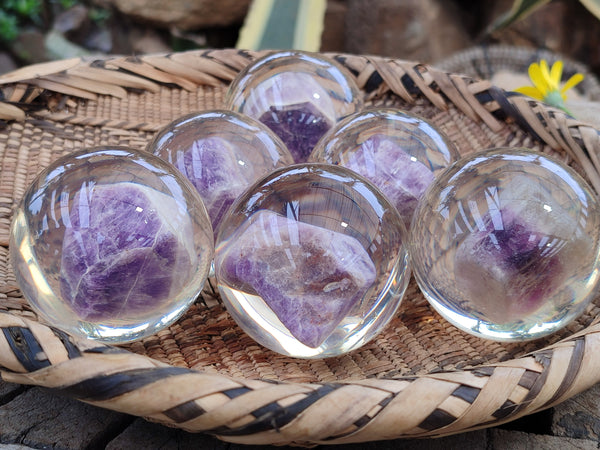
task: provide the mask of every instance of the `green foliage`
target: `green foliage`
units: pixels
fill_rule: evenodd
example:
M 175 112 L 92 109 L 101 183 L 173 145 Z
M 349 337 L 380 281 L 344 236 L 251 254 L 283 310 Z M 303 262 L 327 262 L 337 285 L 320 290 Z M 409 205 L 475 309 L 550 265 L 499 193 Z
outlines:
M 59 0 L 59 5 L 60 3 L 61 8 L 66 10 L 74 6 L 78 3 L 78 0 Z
M 16 16 L 8 13 L 1 9 L 0 10 L 0 40 L 5 41 L 9 41 L 13 40 L 17 37 L 18 33 L 18 22 Z
M 99 8 L 91 8 L 89 11 L 88 16 L 92 21 L 98 24 L 101 24 L 105 22 L 109 19 L 111 14 L 110 10 Z
M 42 0 L 5 0 L 0 7 L 0 41 L 12 41 L 18 36 L 19 30 L 23 22 L 31 21 L 35 23 L 39 22 L 42 9 Z
M 41 0 L 5 0 L 3 8 L 6 11 L 12 11 L 19 16 L 26 18 L 34 18 L 39 17 L 42 8 L 42 4 Z
M 172 51 L 178 52 L 197 49 L 199 45 L 193 41 L 184 37 L 175 36 L 171 36 L 170 43 L 170 47 L 174 50 Z
M 4 42 L 7 43 L 15 40 L 18 36 L 21 29 L 28 24 L 34 24 L 43 28 L 42 17 L 47 16 L 49 5 L 50 3 L 50 11 L 54 12 L 67 10 L 83 2 L 80 0 L 0 0 L 0 43 Z M 89 16 L 92 21 L 101 25 L 109 19 L 111 14 L 109 10 L 97 7 L 99 8 L 89 8 Z

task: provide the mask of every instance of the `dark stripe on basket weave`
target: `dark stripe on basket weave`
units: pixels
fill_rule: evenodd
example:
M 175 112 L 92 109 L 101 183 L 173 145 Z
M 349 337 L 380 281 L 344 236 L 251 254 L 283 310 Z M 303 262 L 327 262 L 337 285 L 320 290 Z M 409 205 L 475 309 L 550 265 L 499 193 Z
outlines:
M 539 373 L 527 370 L 523 373 L 523 374 L 518 384 L 520 386 L 530 390 L 539 376 Z
M 418 86 L 415 83 L 409 74 L 405 74 L 401 77 L 401 81 L 407 91 L 412 95 L 418 96 L 422 95 L 422 93 Z
M 472 404 L 476 398 L 479 394 L 481 390 L 478 388 L 462 385 L 455 390 L 452 394 L 452 396 L 459 398 L 467 402 Z
M 99 346 L 97 347 L 91 348 L 84 350 L 84 353 L 101 354 L 125 354 L 123 353 L 130 354 L 127 350 L 116 347 L 104 346 Z
M 374 71 L 369 77 L 364 86 L 364 88 L 365 92 L 369 93 L 375 90 L 380 86 L 383 81 L 382 77 L 381 76 L 378 71 Z
M 527 394 L 516 410 L 517 411 L 528 407 L 528 406 L 538 395 L 544 386 L 548 375 L 551 358 L 552 350 L 543 350 L 535 353 L 536 361 L 542 365 L 544 369 L 541 373 L 539 373 L 531 385 Z M 530 375 L 528 375 L 525 379 L 526 373 L 521 377 L 519 384 L 524 381 L 531 384 Z
M 260 418 L 267 415 L 268 414 L 273 414 L 278 410 L 280 409 L 280 405 L 275 402 L 268 404 L 256 410 L 251 413 L 255 418 Z
M 236 388 L 223 391 L 222 393 L 229 397 L 231 399 L 235 398 L 248 392 L 252 390 L 246 387 L 239 387 L 241 388 Z
M 518 405 L 510 400 L 506 400 L 504 404 L 492 414 L 492 416 L 499 420 L 500 420 L 508 416 L 512 413 L 517 409 Z
M 194 401 L 196 400 L 192 400 L 185 403 L 178 405 L 163 412 L 164 414 L 176 423 L 182 423 L 194 419 L 199 416 L 207 412 Z
M 33 372 L 51 365 L 38 341 L 33 334 L 28 328 L 18 327 L 7 327 L 2 329 L 4 335 L 14 355 L 25 369 L 30 372 Z
M 382 407 L 382 409 L 386 407 L 391 401 L 394 397 L 395 396 L 390 395 L 378 403 L 378 405 Z
M 369 424 L 385 407 L 394 397 L 393 395 L 390 395 L 377 404 L 382 407 L 376 411 L 373 415 L 366 414 L 361 417 L 352 423 L 353 427 L 350 427 L 340 434 L 332 435 L 324 439 L 324 441 L 328 441 L 342 438 L 349 435 L 357 432 L 361 428 Z
M 370 415 L 366 414 L 353 423 L 358 429 L 366 425 L 374 419 L 391 401 L 394 397 L 394 395 L 389 395 L 389 396 L 380 401 L 378 404 L 381 408 L 374 413 L 376 414 Z
M 441 409 L 436 409 L 425 419 L 419 424 L 419 428 L 429 431 L 441 428 L 450 424 L 456 420 L 454 416 Z
M 355 76 L 356 76 L 360 73 L 357 70 L 345 64 L 347 59 L 345 56 L 339 55 L 334 57 L 334 59 L 342 65 L 351 73 Z
M 585 348 L 585 338 L 581 337 L 573 341 L 575 343 L 566 373 L 558 389 L 552 397 L 545 405 L 550 405 L 561 397 L 571 388 L 576 377 L 580 370 Z
M 493 367 L 482 367 L 474 369 L 473 369 L 472 373 L 476 376 L 487 376 L 487 377 L 491 376 L 494 372 L 495 368 Z
M 67 352 L 69 359 L 77 358 L 81 356 L 81 352 L 71 341 L 69 335 L 60 330 L 52 328 L 53 333 L 60 339 L 64 347 Z
M 367 415 L 364 415 L 352 424 L 358 428 L 361 428 L 367 424 L 371 422 L 372 419 L 373 418 Z
M 506 116 L 512 118 L 523 129 L 537 140 L 541 141 L 541 139 L 528 122 L 518 110 L 508 99 L 508 97 L 516 96 L 520 96 L 523 94 L 515 93 L 508 93 L 501 89 L 494 86 L 491 86 L 488 91 L 493 99 L 499 104 L 501 110 Z
M 165 367 L 163 368 L 158 368 L 136 369 L 108 375 L 93 377 L 70 386 L 56 389 L 60 393 L 83 400 L 92 401 L 104 401 L 124 394 L 133 391 L 151 383 L 161 380 L 168 377 L 190 373 L 189 369 L 178 367 Z
M 486 90 L 475 95 L 476 100 L 481 104 L 487 104 L 493 101 L 494 100 L 492 96 L 488 90 Z M 495 116 L 499 119 L 501 117 Z
M 206 431 L 210 433 L 225 436 L 234 436 L 258 433 L 263 431 L 276 430 L 286 425 L 294 419 L 303 411 L 321 398 L 342 386 L 334 384 L 327 384 L 308 394 L 301 400 L 285 407 L 282 407 L 276 403 L 273 403 L 274 408 L 255 420 L 243 426 L 237 428 L 219 427 Z M 266 409 L 262 407 L 251 414 L 255 415 L 258 411 Z

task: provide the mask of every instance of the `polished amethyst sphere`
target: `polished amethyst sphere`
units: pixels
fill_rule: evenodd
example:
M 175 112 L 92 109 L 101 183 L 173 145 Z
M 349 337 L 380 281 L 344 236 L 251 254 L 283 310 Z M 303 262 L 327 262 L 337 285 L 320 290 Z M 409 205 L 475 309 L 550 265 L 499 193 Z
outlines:
M 453 143 L 437 128 L 423 118 L 392 108 L 370 108 L 351 115 L 339 122 L 328 135 L 317 143 L 309 159 L 314 162 L 323 162 L 342 165 L 364 176 L 381 189 L 398 210 L 408 229 L 418 201 L 437 174 L 459 158 L 458 153 Z
M 233 204 L 221 226 L 215 253 L 215 273 L 223 302 L 237 323 L 252 337 L 263 345 L 286 355 L 309 358 L 335 356 L 357 348 L 375 336 L 395 314 L 410 276 L 404 244 L 406 232 L 398 213 L 372 184 L 355 173 L 342 167 L 323 164 L 299 164 L 277 170 L 256 182 Z
M 447 320 L 460 328 L 483 338 L 508 341 L 538 338 L 560 329 L 583 312 L 595 294 L 600 262 L 600 209 L 595 196 L 582 178 L 570 168 L 546 155 L 522 149 L 499 149 L 474 154 L 457 162 L 441 173 L 426 191 L 416 210 L 410 235 L 411 260 L 416 279 L 426 298 Z
M 16 278 L 24 295 L 36 312 L 53 325 L 68 332 L 107 342 L 122 343 L 150 335 L 174 322 L 189 306 L 201 291 L 209 270 L 213 255 L 213 233 L 206 210 L 196 190 L 173 166 L 146 152 L 120 147 L 83 150 L 56 160 L 32 182 L 16 211 L 11 229 L 10 252 Z
M 180 233 L 156 210 L 156 205 L 163 207 L 169 204 L 169 199 L 160 194 L 147 192 L 132 185 L 102 185 L 87 189 L 82 189 L 73 200 L 69 216 L 70 226 L 66 228 L 62 246 L 60 289 L 64 300 L 69 303 L 80 319 L 88 321 L 100 321 L 144 315 L 150 310 L 161 307 L 173 290 L 178 290 L 191 275 L 192 257 L 184 245 L 192 239 L 179 240 Z M 191 223 L 186 221 L 184 233 L 192 232 Z
M 210 216 L 215 237 L 224 214 L 236 198 L 251 184 L 274 169 L 286 166 L 294 162 L 284 143 L 264 125 L 253 119 L 231 111 L 211 110 L 187 115 L 174 121 L 162 129 L 148 146 L 148 150 L 174 165 L 190 180 L 202 198 Z
M 230 86 L 225 99 L 226 108 L 239 112 L 259 120 L 270 128 L 283 140 L 297 163 L 305 162 L 317 141 L 326 134 L 338 120 L 359 110 L 362 106 L 362 99 L 358 88 L 351 74 L 341 65 L 335 61 L 324 56 L 296 51 L 284 51 L 271 54 L 252 63 L 242 70 Z
M 348 313 L 364 296 L 375 280 L 376 269 L 368 254 L 358 240 L 348 235 L 294 220 L 267 210 L 259 210 L 236 233 L 220 258 L 220 274 L 233 284 L 247 287 L 261 297 L 295 338 L 304 345 L 315 348 L 322 344 Z M 266 230 L 277 232 L 278 239 L 271 239 Z M 290 245 L 281 245 L 284 241 Z

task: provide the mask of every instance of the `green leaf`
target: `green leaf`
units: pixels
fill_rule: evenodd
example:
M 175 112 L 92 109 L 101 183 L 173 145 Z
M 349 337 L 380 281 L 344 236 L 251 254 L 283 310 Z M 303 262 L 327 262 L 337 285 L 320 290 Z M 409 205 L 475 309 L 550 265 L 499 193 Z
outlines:
M 31 18 L 38 15 L 41 11 L 42 5 L 40 0 L 19 0 L 14 3 L 14 8 L 16 12 L 20 15 L 24 17 Z
M 60 0 L 59 3 L 61 7 L 61 8 L 66 10 L 69 9 L 77 4 L 77 0 Z
M 581 3 L 593 14 L 599 19 L 600 19 L 600 0 L 580 0 Z
M 18 26 L 17 17 L 13 15 L 5 13 L 4 11 L 0 10 L 0 40 L 7 41 L 11 41 L 15 39 L 18 35 Z
M 315 52 L 319 50 L 323 27 L 326 4 L 325 0 L 253 0 L 237 43 L 237 48 L 253 50 L 270 49 L 295 49 Z
M 111 15 L 111 11 L 107 9 L 97 8 L 92 8 L 89 10 L 88 17 L 95 23 L 101 25 L 107 21 L 110 17 Z
M 515 0 L 510 10 L 494 21 L 487 29 L 486 33 L 489 34 L 507 27 L 516 22 L 524 18 L 536 10 L 550 1 L 551 0 Z M 589 0 L 596 4 L 593 0 Z

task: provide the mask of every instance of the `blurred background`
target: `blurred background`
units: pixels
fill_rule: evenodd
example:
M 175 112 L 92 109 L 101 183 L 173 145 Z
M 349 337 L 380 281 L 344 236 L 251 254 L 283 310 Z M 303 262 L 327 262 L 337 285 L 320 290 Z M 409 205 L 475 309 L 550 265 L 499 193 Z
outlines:
M 0 74 L 24 65 L 76 56 L 95 56 L 101 54 L 131 55 L 208 48 L 240 47 L 249 48 L 279 48 L 300 47 L 285 40 L 291 32 L 290 23 L 295 21 L 298 28 L 305 30 L 304 42 L 313 42 L 308 50 L 382 55 L 430 63 L 442 60 L 457 52 L 471 47 L 501 43 L 551 51 L 586 64 L 594 74 L 600 73 L 600 21 L 593 12 L 599 2 L 592 0 L 561 0 L 534 2 L 506 0 L 473 1 L 469 0 L 154 0 L 2 0 L 0 8 Z M 513 8 L 531 3 L 540 4 L 531 14 L 522 14 L 508 27 L 491 30 L 501 17 Z

